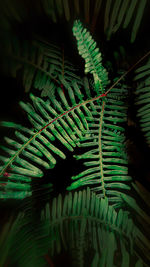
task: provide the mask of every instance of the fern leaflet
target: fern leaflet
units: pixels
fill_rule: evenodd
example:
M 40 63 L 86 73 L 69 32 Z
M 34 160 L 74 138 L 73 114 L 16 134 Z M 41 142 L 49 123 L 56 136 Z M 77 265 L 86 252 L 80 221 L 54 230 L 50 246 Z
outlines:
M 100 62 L 102 61 L 101 54 L 98 48 L 96 48 L 96 43 L 92 38 L 89 32 L 85 29 L 83 27 L 80 21 L 78 20 L 79 21 L 75 21 L 73 28 L 73 33 L 75 36 L 77 40 L 77 44 L 79 52 L 81 55 L 85 60 L 85 73 L 92 73 L 94 78 L 95 84 L 95 90 L 97 94 L 104 93 L 104 88 L 107 86 L 108 82 L 108 77 L 107 72 Z

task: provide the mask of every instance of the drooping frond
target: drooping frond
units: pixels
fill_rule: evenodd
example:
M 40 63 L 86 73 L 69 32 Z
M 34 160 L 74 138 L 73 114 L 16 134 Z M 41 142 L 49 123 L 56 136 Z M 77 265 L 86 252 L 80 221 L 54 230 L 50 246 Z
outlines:
M 15 133 L 17 140 L 5 137 L 5 140 L 9 146 L 1 146 L 5 154 L 0 157 L 3 164 L 0 168 L 0 179 L 1 190 L 0 198 L 22 198 L 31 195 L 31 179 L 41 177 L 43 176 L 43 168 L 48 169 L 53 168 L 56 163 L 56 157 L 58 156 L 65 160 L 65 153 L 59 149 L 58 142 L 62 143 L 64 147 L 73 152 L 74 147 L 78 146 L 78 142 L 88 128 L 86 116 L 91 114 L 87 105 L 88 101 L 83 101 L 83 94 L 80 95 L 80 90 L 76 82 L 73 81 L 74 92 L 68 83 L 63 78 L 62 82 L 67 91 L 65 95 L 60 87 L 57 90 L 57 98 L 55 97 L 43 102 L 42 98 L 36 97 L 32 94 L 30 94 L 33 104 L 21 102 L 19 103 L 27 113 L 30 121 L 33 126 L 32 130 L 12 122 L 3 122 L 2 125 L 11 128 L 15 128 Z M 56 143 L 53 142 L 56 138 Z M 87 88 L 84 89 L 88 92 Z M 75 90 L 76 96 L 74 93 Z M 86 85 L 88 85 L 87 81 Z
M 66 58 L 64 50 L 53 44 L 49 43 L 37 36 L 35 40 L 31 42 L 23 40 L 23 42 L 13 35 L 11 39 L 9 36 L 9 40 L 6 40 L 6 45 L 5 47 L 6 53 L 4 53 L 4 62 L 7 74 L 11 74 L 13 77 L 17 77 L 18 73 L 21 75 L 24 87 L 26 92 L 30 91 L 31 88 L 36 88 L 41 90 L 41 96 L 47 96 L 51 97 L 55 92 L 56 85 L 60 87 L 61 83 L 59 76 L 60 76 L 69 82 L 76 79 L 76 82 L 81 84 L 81 80 L 79 76 L 75 74 L 77 70 Z
M 134 42 L 140 25 L 142 18 L 144 14 L 144 10 L 146 5 L 147 0 L 142 1 L 132 0 L 130 1 L 126 0 L 120 1 L 122 0 L 117 0 L 113 1 L 107 0 L 105 11 L 104 22 L 104 30 L 106 34 L 108 39 L 110 39 L 111 35 L 115 33 L 119 29 L 122 27 L 126 29 L 131 21 L 132 21 L 132 23 L 131 42 Z M 134 21 L 133 19 L 134 16 Z
M 136 97 L 135 104 L 136 104 L 138 108 L 137 113 L 138 118 L 139 116 L 139 120 L 141 128 L 141 129 L 144 133 L 144 135 L 149 146 L 150 144 L 150 118 L 149 113 L 150 115 L 150 58 L 147 63 L 136 70 L 135 73 L 136 74 L 134 80 L 137 81 L 137 87 L 135 91 Z
M 66 189 L 70 190 L 75 189 L 81 186 L 91 185 L 93 190 L 98 192 L 98 197 L 107 198 L 111 201 L 120 203 L 122 201 L 120 196 L 122 191 L 130 190 L 130 186 L 127 182 L 131 180 L 131 178 L 128 174 L 128 161 L 124 141 L 125 141 L 124 128 L 123 124 L 126 120 L 127 113 L 126 115 L 127 108 L 123 100 L 119 100 L 122 95 L 126 95 L 126 91 L 125 88 L 113 88 L 106 98 L 101 98 L 100 100 L 93 102 L 95 110 L 91 111 L 93 117 L 87 117 L 89 128 L 86 133 L 90 136 L 85 136 L 81 139 L 80 146 L 86 149 L 86 152 L 80 155 L 75 156 L 77 160 L 81 159 L 84 160 L 84 165 L 88 167 L 82 172 L 71 178 L 75 181 Z
M 67 194 L 64 198 L 60 195 L 51 202 L 46 204 L 45 208 L 41 211 L 41 216 L 37 216 L 31 212 L 26 213 L 23 218 L 19 221 L 14 232 L 14 238 L 11 243 L 8 255 L 11 264 L 24 266 L 46 266 L 46 262 L 51 262 L 51 264 L 55 265 L 55 258 L 64 253 L 67 254 L 65 264 L 69 266 L 112 266 L 115 261 L 115 266 L 124 266 L 128 267 L 133 266 L 148 266 L 149 255 L 147 254 L 143 257 L 142 253 L 148 251 L 148 240 L 142 235 L 140 230 L 134 224 L 127 211 L 123 211 L 122 209 L 117 213 L 113 207 L 108 205 L 107 199 L 100 199 L 87 188 L 87 190 Z M 66 264 L 67 259 L 71 260 Z M 118 252 L 116 256 L 116 251 Z
M 89 32 L 85 29 L 83 27 L 80 21 L 78 20 L 74 22 L 73 31 L 73 33 L 77 40 L 77 44 L 79 52 L 79 53 L 85 60 L 85 73 L 92 73 L 94 78 L 95 84 L 95 90 L 97 94 L 99 94 L 104 93 L 104 89 L 108 84 L 108 75 L 106 70 L 103 66 L 101 62 L 102 60 L 101 53 L 99 52 L 99 48 L 96 48 L 96 43 L 92 38 Z
M 139 1 L 137 0 L 115 0 L 113 1 L 109 0 L 105 1 L 99 0 L 95 0 L 93 4 L 93 2 L 89 0 L 85 0 L 84 3 L 80 3 L 79 0 L 74 0 L 74 6 L 67 0 L 59 0 L 54 4 L 54 0 L 49 0 L 45 3 L 49 3 L 49 7 L 43 3 L 44 10 L 46 14 L 49 13 L 53 21 L 56 22 L 61 18 L 65 18 L 68 22 L 73 17 L 82 17 L 85 23 L 88 23 L 92 28 L 93 31 L 97 25 L 98 29 L 100 26 L 100 16 L 104 15 L 103 22 L 104 32 L 109 40 L 112 35 L 121 29 L 126 29 L 126 27 L 131 34 L 130 40 L 132 44 L 135 40 L 144 16 L 144 12 L 148 1 L 146 0 Z
M 1 2 L 0 8 L 1 16 L 1 25 L 6 29 L 11 28 L 11 21 L 14 20 L 19 23 L 28 20 L 28 15 L 31 11 L 35 16 L 44 16 L 48 19 L 54 23 L 59 23 L 63 21 L 71 22 L 73 18 L 81 17 L 85 23 L 88 23 L 91 27 L 93 31 L 100 28 L 104 30 L 107 38 L 110 39 L 113 34 L 120 30 L 127 29 L 130 34 L 131 32 L 131 38 L 129 37 L 131 42 L 134 42 L 136 38 L 139 29 L 142 24 L 145 10 L 148 5 L 148 0 L 142 0 L 141 1 L 135 0 L 104 0 L 95 0 L 94 2 L 91 0 L 86 0 L 82 1 L 76 0 L 72 1 L 66 0 L 41 0 L 34 2 L 34 5 L 29 5 L 31 4 L 24 1 L 18 1 L 12 2 L 11 0 L 7 0 L 7 2 Z

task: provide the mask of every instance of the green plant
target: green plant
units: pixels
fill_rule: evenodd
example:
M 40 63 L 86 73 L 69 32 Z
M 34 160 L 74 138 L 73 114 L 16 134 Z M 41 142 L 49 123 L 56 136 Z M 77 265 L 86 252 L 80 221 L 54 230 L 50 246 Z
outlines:
M 126 108 L 123 101 L 119 100 L 121 94 L 126 88 L 121 89 L 121 93 L 118 88 L 112 89 L 111 93 L 105 98 L 105 87 L 108 83 L 107 72 L 103 67 L 101 61 L 101 55 L 96 47 L 96 43 L 91 38 L 90 34 L 83 29 L 80 22 L 75 22 L 73 31 L 78 40 L 79 53 L 83 54 L 86 62 L 85 66 L 87 71 L 92 73 L 94 78 L 94 89 L 97 95 L 102 94 L 96 98 L 92 98 L 86 101 L 83 100 L 83 95 L 80 95 L 78 84 L 75 79 L 72 83 L 73 90 L 70 85 L 60 74 L 59 79 L 67 92 L 64 94 L 61 88 L 57 88 L 57 93 L 62 102 L 62 107 L 55 96 L 51 95 L 51 99 L 44 102 L 41 98 L 30 95 L 33 102 L 33 106 L 30 104 L 20 103 L 22 107 L 27 113 L 30 121 L 34 128 L 31 130 L 16 124 L 3 122 L 2 125 L 8 127 L 13 127 L 17 129 L 15 135 L 24 143 L 20 143 L 5 137 L 6 142 L 10 145 L 14 145 L 16 149 L 10 149 L 2 147 L 5 152 L 12 156 L 7 159 L 5 156 L 1 157 L 5 164 L 1 169 L 2 184 L 2 188 L 13 190 L 24 190 L 24 196 L 30 192 L 30 185 L 17 183 L 13 184 L 12 181 L 21 180 L 30 183 L 32 177 L 39 177 L 43 176 L 42 170 L 27 161 L 28 157 L 32 161 L 46 168 L 53 168 L 56 163 L 55 157 L 50 151 L 58 155 L 62 158 L 66 158 L 64 154 L 60 149 L 51 143 L 57 138 L 65 147 L 72 151 L 74 146 L 87 147 L 95 146 L 97 147 L 76 158 L 87 159 L 85 158 L 98 159 L 95 161 L 85 163 L 86 166 L 93 166 L 72 179 L 76 179 L 82 177 L 78 182 L 73 183 L 70 189 L 78 187 L 81 180 L 81 185 L 92 183 L 100 184 L 96 189 L 102 198 L 108 194 L 113 201 L 120 201 L 120 193 L 112 188 L 131 189 L 128 185 L 122 182 L 132 180 L 128 175 L 127 162 L 127 157 L 124 151 L 125 149 L 123 145 L 124 138 L 123 134 L 124 128 L 118 125 L 126 120 Z M 73 88 L 76 88 L 76 97 L 74 94 Z M 68 96 L 71 99 L 69 104 L 67 100 Z M 10 197 L 6 195 L 2 193 L 2 197 Z M 22 131 L 27 134 L 23 134 L 17 130 Z M 7 177 L 8 183 L 4 184 Z M 45 160 L 42 160 L 43 156 L 45 156 Z M 15 194 L 15 198 L 20 195 Z M 85 137 L 82 137 L 84 133 L 85 131 Z
M 149 117 L 150 99 L 150 91 L 149 87 L 150 83 L 150 59 L 149 59 L 146 64 L 138 68 L 137 69 L 135 73 L 136 74 L 134 79 L 137 83 L 137 87 L 135 92 L 136 96 L 135 104 L 138 105 L 138 109 L 137 116 L 138 116 L 140 121 L 141 129 L 143 131 L 147 142 L 149 146 L 150 142 L 150 130 L 149 126 L 150 124 Z
M 73 31 L 78 41 L 78 48 L 86 63 L 85 71 L 93 75 L 93 84 L 87 77 L 82 79 L 72 75 L 73 79 L 68 79 L 62 75 L 62 66 L 56 71 L 58 84 L 53 83 L 53 94 L 44 93 L 48 100 L 29 94 L 33 104 L 21 102 L 21 106 L 25 110 L 32 125 L 31 129 L 12 122 L 2 122 L 3 126 L 16 129 L 15 134 L 18 140 L 6 138 L 6 141 L 10 147 L 3 146 L 4 154 L 0 157 L 4 164 L 1 168 L 1 199 L 23 199 L 28 196 L 29 202 L 23 216 L 16 222 L 17 226 L 13 232 L 13 237 L 8 254 L 4 255 L 3 264 L 7 258 L 11 258 L 10 264 L 17 264 L 21 266 L 46 266 L 46 261 L 50 261 L 46 255 L 54 258 L 61 250 L 69 250 L 72 258 L 72 266 L 83 266 L 90 263 L 94 266 L 121 266 L 148 266 L 150 260 L 148 255 L 149 243 L 145 233 L 141 232 L 133 214 L 137 217 L 141 210 L 129 191 L 132 187 L 127 165 L 128 161 L 124 143 L 125 139 L 124 126 L 127 117 L 126 94 L 128 86 L 124 83 L 119 85 L 117 81 L 110 89 L 106 90 L 108 83 L 107 73 L 101 62 L 101 55 L 89 33 L 82 26 L 78 20 L 74 25 Z M 84 160 L 84 166 L 90 167 L 71 178 L 77 180 L 66 189 L 71 190 L 83 186 L 90 185 L 90 190 L 70 193 L 63 198 L 60 194 L 58 199 L 54 198 L 51 205 L 47 204 L 40 216 L 34 205 L 35 194 L 33 177 L 38 178 L 42 177 L 45 169 L 54 168 L 58 156 L 65 160 L 65 150 L 73 151 L 76 146 L 87 150 L 75 158 Z M 121 250 L 118 264 L 115 253 L 117 249 Z M 148 222 L 149 217 L 142 213 L 141 218 Z M 88 251 L 92 252 L 91 258 L 86 262 Z M 65 149 L 59 148 L 60 142 Z M 18 245 L 22 239 L 22 246 Z M 146 257 L 141 257 L 143 252 Z M 97 147 L 91 150 L 91 146 Z M 90 240 L 86 237 L 90 234 Z M 66 246 L 69 241 L 70 247 Z M 87 163 L 86 159 L 91 159 Z M 96 196 L 92 191 L 96 191 Z M 40 87 L 38 82 L 37 87 Z
M 149 7 L 147 0 L 138 1 L 133 0 L 129 1 L 123 0 L 122 1 L 114 0 L 115 1 L 107 0 L 108 1 L 96 0 L 93 4 L 92 0 L 83 1 L 81 4 L 79 0 L 70 1 L 66 0 L 60 0 L 56 1 L 52 0 L 45 0 L 43 1 L 39 0 L 35 3 L 33 2 L 29 3 L 24 0 L 20 1 L 17 0 L 13 2 L 8 0 L 4 3 L 1 3 L 1 23 L 7 29 L 12 27 L 11 22 L 14 20 L 20 23 L 21 22 L 30 18 L 30 11 L 35 15 L 43 15 L 53 21 L 53 23 L 58 23 L 63 20 L 70 21 L 75 18 L 79 17 L 84 19 L 85 23 L 89 23 L 93 31 L 94 29 L 100 25 L 101 21 L 101 17 L 103 17 L 102 24 L 103 30 L 108 40 L 118 31 L 123 28 L 128 30 L 129 34 L 128 36 L 131 42 L 135 41 L 139 29 L 144 16 L 144 11 Z
M 53 199 L 52 203 L 47 203 L 41 213 L 37 217 L 35 209 L 34 213 L 28 212 L 26 215 L 22 213 L 22 219 L 14 231 L 15 240 L 13 246 L 10 250 L 10 256 L 14 265 L 19 264 L 19 266 L 46 266 L 46 262 L 55 257 L 61 253 L 68 253 L 70 256 L 70 260 L 67 264 L 71 266 L 112 266 L 115 260 L 115 266 L 129 266 L 129 264 L 137 266 L 143 266 L 140 254 L 146 247 L 147 239 L 143 236 L 141 232 L 134 224 L 132 220 L 129 216 L 129 212 L 121 210 L 117 213 L 113 207 L 108 205 L 107 199 L 99 198 L 87 188 L 87 190 L 67 194 L 64 198 L 60 195 L 56 198 Z M 119 252 L 116 256 L 115 254 L 118 249 Z M 21 239 L 22 243 L 18 245 Z
M 32 88 L 36 88 L 41 91 L 41 97 L 48 96 L 50 97 L 55 94 L 56 85 L 59 86 L 61 85 L 61 79 L 65 79 L 69 83 L 73 78 L 77 83 L 81 84 L 81 80 L 79 76 L 74 72 L 77 72 L 76 68 L 67 60 L 64 54 L 64 50 L 54 44 L 49 44 L 46 40 L 40 39 L 36 35 L 33 40 L 28 40 L 24 41 L 20 40 L 17 36 L 11 35 L 13 36 L 8 35 L 8 37 L 4 39 L 4 43 L 5 51 L 3 61 L 3 71 L 8 74 L 15 78 L 19 76 L 19 73 L 22 78 L 23 87 L 25 88 L 25 92 L 29 92 Z M 10 63 L 8 65 L 7 59 Z

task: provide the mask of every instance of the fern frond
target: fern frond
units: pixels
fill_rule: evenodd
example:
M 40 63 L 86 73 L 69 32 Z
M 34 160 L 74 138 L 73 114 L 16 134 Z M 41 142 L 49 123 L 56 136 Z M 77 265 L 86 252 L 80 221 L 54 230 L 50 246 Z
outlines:
M 137 81 L 137 87 L 135 92 L 136 96 L 135 104 L 138 106 L 137 115 L 138 118 L 139 116 L 139 120 L 141 129 L 144 133 L 144 135 L 149 146 L 150 144 L 150 120 L 149 116 L 150 108 L 150 58 L 147 63 L 136 70 L 135 73 L 136 74 L 134 80 Z
M 130 41 L 134 42 L 143 19 L 146 6 L 148 2 L 147 0 L 137 1 L 139 0 L 124 0 L 120 1 L 116 0 L 113 1 L 109 0 L 105 1 L 99 0 L 95 0 L 95 3 L 91 0 L 84 1 L 83 3 L 78 0 L 74 0 L 72 5 L 72 2 L 67 0 L 47 0 L 41 1 L 42 0 L 35 2 L 32 11 L 35 16 L 45 16 L 54 23 L 59 23 L 63 21 L 72 21 L 72 18 L 80 17 L 84 19 L 84 22 L 89 24 L 93 31 L 101 26 L 104 27 L 104 32 L 106 35 L 107 39 L 110 39 L 113 34 L 122 29 L 127 28 L 131 35 Z M 8 0 L 7 3 L 1 3 L 1 23 L 5 29 L 11 28 L 11 20 L 14 20 L 18 22 L 23 22 L 28 19 L 28 15 L 31 10 L 31 5 L 27 4 L 17 1 L 12 3 L 10 0 Z M 102 24 L 100 19 L 103 15 L 104 13 L 104 18 Z
M 74 79 L 77 83 L 81 84 L 81 80 L 79 76 L 74 73 L 78 70 L 66 59 L 66 57 L 64 54 L 64 50 L 61 50 L 58 46 L 49 43 L 37 36 L 33 42 L 26 42 L 28 41 L 21 42 L 17 37 L 13 36 L 11 40 L 10 36 L 7 41 L 5 50 L 6 50 L 4 62 L 7 74 L 11 74 L 13 77 L 17 77 L 19 71 L 21 70 L 20 76 L 22 76 L 23 84 L 26 92 L 30 91 L 31 88 L 36 88 L 41 90 L 41 96 L 48 96 L 50 97 L 55 94 L 55 90 L 56 86 L 61 85 L 61 81 L 59 80 L 59 76 L 62 76 L 66 81 L 70 82 Z M 6 57 L 8 58 L 6 62 Z
M 105 31 L 107 28 L 107 37 L 109 40 L 110 36 L 110 35 L 112 32 L 113 27 L 117 17 L 118 11 L 120 10 L 120 6 L 121 2 L 120 0 L 119 1 L 115 1 L 115 3 L 113 3 L 112 13 L 111 10 L 111 1 L 107 0 L 107 2 L 105 12 L 104 28 Z M 109 14 L 110 12 L 110 16 L 111 16 L 109 21 Z
M 139 28 L 143 17 L 144 17 L 144 11 L 146 6 L 147 0 L 146 0 L 139 2 L 138 8 L 136 9 L 138 9 L 136 13 L 136 17 L 133 25 L 131 37 L 131 43 L 133 43 L 135 39 Z
M 113 1 L 107 0 L 106 6 L 105 9 L 104 28 L 104 32 L 106 33 L 108 41 L 110 39 L 111 35 L 118 31 L 119 28 L 124 27 L 122 28 L 127 28 L 129 24 L 132 20 L 131 37 L 131 42 L 132 44 L 135 40 L 136 36 L 141 23 L 142 18 L 144 15 L 144 11 L 147 1 L 148 0 L 140 1 L 140 2 L 136 0 L 137 1 L 132 0 L 132 1 L 125 0 L 121 1 Z M 135 18 L 133 21 L 133 16 L 135 16 Z
M 75 156 L 77 160 L 81 159 L 85 161 L 84 165 L 89 167 L 77 175 L 72 177 L 73 180 L 76 180 L 66 189 L 71 190 L 77 188 L 81 186 L 89 185 L 93 185 L 93 190 L 98 191 L 98 197 L 107 197 L 111 201 L 120 202 L 122 201 L 120 197 L 122 190 L 129 190 L 130 186 L 126 182 L 130 181 L 131 177 L 128 174 L 128 166 L 127 168 L 128 161 L 124 143 L 125 139 L 124 133 L 124 129 L 122 125 L 126 120 L 126 112 L 127 108 L 124 104 L 124 100 L 118 100 L 121 93 L 118 88 L 113 88 L 111 92 L 107 96 L 105 99 L 103 98 L 97 102 L 94 103 L 95 110 L 91 111 L 93 117 L 87 117 L 89 128 L 87 132 L 90 136 L 85 136 L 81 139 L 80 143 L 80 147 L 84 147 L 87 151 L 81 155 Z
M 50 231 L 52 238 L 50 253 L 51 258 L 57 253 L 60 253 L 65 246 L 65 250 L 71 250 L 74 255 L 73 258 L 76 258 L 76 266 L 91 266 L 88 260 L 86 264 L 86 259 L 85 252 L 88 258 L 88 249 L 96 251 L 102 260 L 104 254 L 108 256 L 103 259 L 106 266 L 112 266 L 114 259 L 115 251 L 118 250 L 117 235 L 120 235 L 121 255 L 121 262 L 125 264 L 125 252 L 128 253 L 130 263 L 134 251 L 136 257 L 141 257 L 136 246 L 138 244 L 140 249 L 144 249 L 137 241 L 136 245 L 136 239 L 140 239 L 145 248 L 148 249 L 150 244 L 146 238 L 142 235 L 140 230 L 135 226 L 127 211 L 123 211 L 121 210 L 117 213 L 113 207 L 108 205 L 108 199 L 100 199 L 87 188 L 87 190 L 76 192 L 72 196 L 71 192 L 62 199 L 61 195 L 54 199 L 51 207 L 48 203 L 41 216 L 50 222 Z M 139 259 L 138 262 L 144 263 L 144 259 Z M 149 259 L 148 255 L 147 259 Z
M 54 64 L 53 69 L 55 75 L 62 75 L 65 80 L 69 82 L 73 79 L 80 84 L 81 84 L 81 80 L 79 76 L 77 74 L 76 76 L 77 69 L 78 71 L 77 67 L 72 64 L 67 57 L 65 53 L 66 52 L 62 46 L 62 48 L 55 44 L 47 42 L 46 40 L 42 38 L 42 39 L 38 36 L 36 36 L 36 38 L 34 42 L 33 43 L 35 46 L 40 48 L 43 49 L 44 58 L 46 62 L 50 63 L 51 65 Z
M 116 266 L 139 266 L 147 266 L 147 260 L 149 256 L 141 257 L 141 248 L 138 244 L 137 240 L 140 240 L 141 244 L 144 244 L 145 250 L 147 239 L 140 235 L 140 231 L 134 224 L 127 211 L 123 211 L 122 209 L 117 213 L 113 207 L 108 205 L 107 199 L 100 199 L 87 188 L 87 190 L 67 194 L 64 198 L 60 195 L 56 198 L 53 199 L 51 203 L 47 203 L 40 216 L 36 216 L 35 220 L 33 213 L 24 214 L 24 217 L 19 222 L 16 228 L 15 235 L 10 247 L 8 255 L 14 265 L 20 264 L 21 263 L 23 267 L 28 266 L 41 266 L 45 266 L 45 256 L 49 257 L 55 264 L 55 257 L 64 252 L 69 254 L 68 255 L 71 260 L 68 266 L 90 266 L 99 261 L 99 265 L 92 265 L 94 266 L 112 266 L 112 263 L 116 262 Z M 116 251 L 118 252 L 116 256 Z
M 79 52 L 79 53 L 85 60 L 85 73 L 92 73 L 94 78 L 95 84 L 95 90 L 97 94 L 99 94 L 104 93 L 104 89 L 108 84 L 108 76 L 107 72 L 104 67 L 103 67 L 101 62 L 102 60 L 101 53 L 100 53 L 98 48 L 96 48 L 96 43 L 92 38 L 89 32 L 85 29 L 83 27 L 80 21 L 78 20 L 74 22 L 73 31 L 73 33 L 77 40 L 77 44 Z
M 22 198 L 31 195 L 31 178 L 35 177 L 37 178 L 43 176 L 43 168 L 48 169 L 53 168 L 56 163 L 56 155 L 65 160 L 65 155 L 63 151 L 60 150 L 57 144 L 53 143 L 55 139 L 63 144 L 64 147 L 73 152 L 73 148 L 79 145 L 79 140 L 88 128 L 88 124 L 86 119 L 86 115 L 91 116 L 91 113 L 87 104 L 91 106 L 88 101 L 83 101 L 83 95 L 78 94 L 80 90 L 76 82 L 74 80 L 72 87 L 75 88 L 76 96 L 70 85 L 63 78 L 61 81 L 66 91 L 65 95 L 60 87 L 57 90 L 57 98 L 52 96 L 50 100 L 45 101 L 40 98 L 30 94 L 33 104 L 20 102 L 21 107 L 27 112 L 29 120 L 33 126 L 33 129 L 29 129 L 20 125 L 10 122 L 3 122 L 2 125 L 6 127 L 11 127 L 16 129 L 15 134 L 18 140 L 18 141 L 6 137 L 5 140 L 10 147 L 3 146 L 1 147 L 8 156 L 1 156 L 0 159 L 4 164 L 0 167 L 1 187 L 2 191 L 0 196 L 3 198 L 11 198 L 13 195 L 13 190 L 20 190 L 20 194 L 19 192 L 14 193 L 14 198 Z M 8 194 L 10 189 L 10 195 Z

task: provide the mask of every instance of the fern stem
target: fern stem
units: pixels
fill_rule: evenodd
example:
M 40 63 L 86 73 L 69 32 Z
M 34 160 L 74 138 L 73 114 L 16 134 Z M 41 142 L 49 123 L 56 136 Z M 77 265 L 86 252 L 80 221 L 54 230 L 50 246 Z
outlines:
M 105 94 L 107 95 L 110 91 L 111 89 L 115 87 L 115 85 L 117 85 L 119 81 L 120 81 L 132 70 L 142 61 L 150 54 L 150 51 L 149 51 L 141 58 L 132 66 L 116 81 L 106 92 Z
M 101 176 L 102 186 L 104 197 L 106 197 L 106 192 L 104 184 L 104 177 L 103 168 L 103 164 L 102 149 L 102 139 L 101 141 L 102 136 L 102 132 L 103 118 L 104 110 L 105 102 L 103 101 L 101 113 L 100 120 L 99 136 L 98 139 L 99 149 L 100 165 L 100 170 Z
M 10 159 L 8 163 L 5 163 L 7 164 L 3 166 L 5 167 L 1 170 L 0 175 L 1 176 L 9 166 L 15 159 L 23 150 L 33 139 L 34 137 L 33 135 L 26 143 L 22 145 L 22 147 L 14 154 L 16 155 L 13 155 Z

